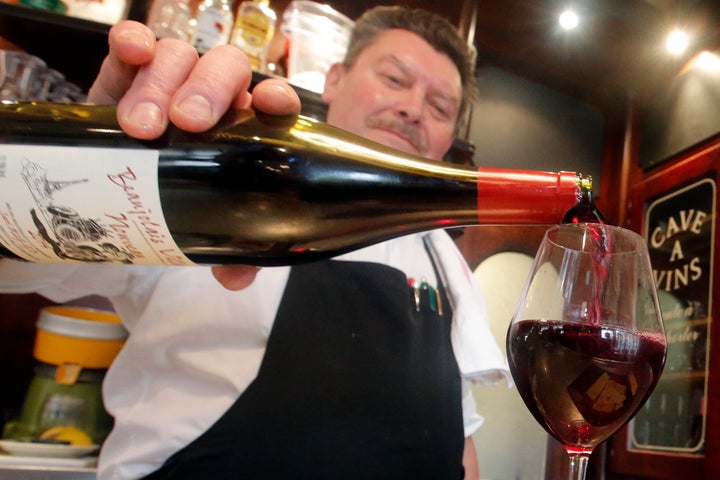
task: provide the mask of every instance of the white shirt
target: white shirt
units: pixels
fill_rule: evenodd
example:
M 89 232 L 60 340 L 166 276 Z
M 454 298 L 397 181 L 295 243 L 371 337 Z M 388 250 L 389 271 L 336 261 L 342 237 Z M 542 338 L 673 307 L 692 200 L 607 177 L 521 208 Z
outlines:
M 274 318 L 290 271 L 289 267 L 263 268 L 249 288 L 238 292 L 227 291 L 214 279 L 209 267 L 162 267 L 99 265 L 44 265 L 10 261 L 0 261 L 0 290 L 7 292 L 37 292 L 57 302 L 65 302 L 91 293 L 109 298 L 131 335 L 106 375 L 102 390 L 106 407 L 115 419 L 115 427 L 102 446 L 97 477 L 101 480 L 128 480 L 143 477 L 161 466 L 167 458 L 203 433 L 230 407 L 257 375 Z M 451 340 L 461 373 L 468 381 L 493 382 L 508 375 L 506 362 L 491 333 L 482 296 L 471 272 L 445 232 L 435 231 L 428 234 L 410 235 L 343 255 L 340 259 L 352 261 L 371 261 L 390 265 L 417 279 L 424 277 L 434 286 L 437 282 L 423 240 L 425 236 L 439 266 L 454 312 Z M 471 435 L 482 423 L 466 381 L 463 390 L 463 406 L 466 436 Z

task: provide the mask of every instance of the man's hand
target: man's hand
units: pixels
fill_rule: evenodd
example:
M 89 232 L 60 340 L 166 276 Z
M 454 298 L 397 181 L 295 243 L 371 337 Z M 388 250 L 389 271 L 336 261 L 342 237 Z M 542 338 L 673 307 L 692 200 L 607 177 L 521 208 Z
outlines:
M 118 120 L 122 128 L 131 136 L 142 139 L 154 139 L 163 134 L 169 122 L 184 130 L 195 132 L 203 131 L 213 126 L 229 108 L 253 108 L 271 114 L 296 114 L 300 112 L 300 101 L 295 91 L 284 81 L 270 79 L 260 83 L 251 95 L 248 89 L 252 79 L 250 63 L 244 53 L 230 44 L 216 47 L 199 58 L 195 49 L 187 43 L 174 39 L 156 40 L 151 30 L 144 25 L 133 21 L 124 21 L 112 27 L 109 33 L 109 52 L 89 92 L 88 101 L 101 104 L 118 104 Z
M 151 30 L 143 24 L 132 21 L 123 21 L 112 27 L 109 33 L 109 52 L 88 94 L 88 101 L 98 104 L 117 104 L 118 123 L 128 135 L 141 139 L 155 139 L 162 135 L 170 122 L 181 129 L 193 132 L 204 131 L 213 126 L 229 108 L 253 108 L 266 113 L 282 115 L 299 113 L 301 104 L 296 92 L 282 80 L 268 79 L 258 84 L 251 94 L 248 90 L 252 79 L 252 72 L 248 58 L 236 47 L 228 45 L 218 46 L 200 57 L 191 45 L 175 39 L 156 40 Z M 214 277 L 226 288 L 238 291 L 253 282 L 258 269 L 250 266 L 223 266 L 213 268 Z
M 226 289 L 235 291 L 244 289 L 252 283 L 260 269 L 259 267 L 248 266 L 244 265 L 223 265 L 212 267 L 212 272 L 216 280 Z

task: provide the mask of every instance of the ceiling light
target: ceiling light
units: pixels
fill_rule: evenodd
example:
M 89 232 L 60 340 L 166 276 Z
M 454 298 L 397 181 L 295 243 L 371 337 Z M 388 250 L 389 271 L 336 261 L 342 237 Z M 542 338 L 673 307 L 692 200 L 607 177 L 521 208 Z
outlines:
M 684 65 L 679 74 L 682 75 L 692 70 L 709 72 L 715 76 L 720 70 L 720 58 L 717 53 L 708 51 L 703 51 L 694 56 Z
M 571 30 L 577 27 L 579 23 L 579 18 L 577 14 L 573 11 L 568 9 L 562 12 L 559 17 L 559 22 L 562 28 L 566 30 Z
M 679 55 L 685 52 L 689 44 L 689 36 L 684 32 L 680 30 L 675 30 L 670 33 L 667 39 L 666 44 L 667 49 L 671 54 L 675 55 Z
M 698 55 L 697 62 L 697 66 L 707 71 L 711 71 L 716 72 L 720 71 L 720 58 L 715 54 L 708 51 L 703 51 Z
M 704 68 L 716 71 L 720 70 L 720 57 L 714 53 L 708 51 L 704 51 L 699 54 L 698 59 L 698 65 Z

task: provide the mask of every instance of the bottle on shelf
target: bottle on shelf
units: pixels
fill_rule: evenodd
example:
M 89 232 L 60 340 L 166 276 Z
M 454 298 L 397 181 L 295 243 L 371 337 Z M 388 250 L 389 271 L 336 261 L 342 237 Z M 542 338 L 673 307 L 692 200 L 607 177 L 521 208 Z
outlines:
M 193 135 L 171 127 L 161 139 L 149 142 L 130 138 L 118 127 L 114 106 L 17 103 L 0 106 L 0 254 L 36 262 L 104 262 L 152 264 L 223 263 L 266 265 L 292 264 L 329 257 L 406 234 L 433 229 L 482 224 L 556 224 L 566 211 L 580 200 L 584 176 L 571 172 L 549 172 L 482 168 L 478 170 L 403 153 L 304 116 L 275 117 L 239 110 L 229 112 L 213 130 Z
M 216 46 L 228 43 L 232 29 L 234 18 L 230 3 L 226 0 L 205 0 L 198 6 L 194 21 L 194 32 L 191 42 L 201 55 Z
M 64 0 L 61 2 L 67 5 L 66 15 L 106 24 L 113 25 L 126 18 L 129 10 L 129 2 L 126 0 L 107 0 L 99 1 L 77 0 Z
M 268 72 L 268 54 L 270 43 L 273 37 L 277 20 L 276 14 L 269 6 L 269 0 L 248 0 L 241 3 L 236 15 L 235 22 L 231 36 L 230 43 L 241 49 L 249 58 L 253 69 L 264 73 Z
M 194 22 L 192 22 L 193 13 L 188 0 L 154 0 L 149 11 L 146 22 L 147 26 L 151 29 L 157 38 L 174 38 L 189 42 L 194 34 Z

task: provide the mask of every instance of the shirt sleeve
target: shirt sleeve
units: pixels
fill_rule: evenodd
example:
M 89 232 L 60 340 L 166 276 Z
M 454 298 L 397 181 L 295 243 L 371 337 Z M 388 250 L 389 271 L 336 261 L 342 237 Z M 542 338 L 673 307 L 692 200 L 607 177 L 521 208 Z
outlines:
M 461 382 L 462 386 L 462 403 L 463 413 L 464 433 L 466 438 L 472 435 L 484 424 L 484 417 L 478 413 L 476 404 L 471 387 L 471 382 L 463 377 Z
M 125 294 L 129 290 L 132 278 L 137 278 L 141 273 L 138 269 L 147 272 L 148 268 L 135 266 L 96 264 L 45 264 L 26 262 L 3 258 L 0 262 L 0 293 L 37 293 L 49 299 L 59 303 L 66 302 L 89 295 L 100 295 L 108 298 Z

